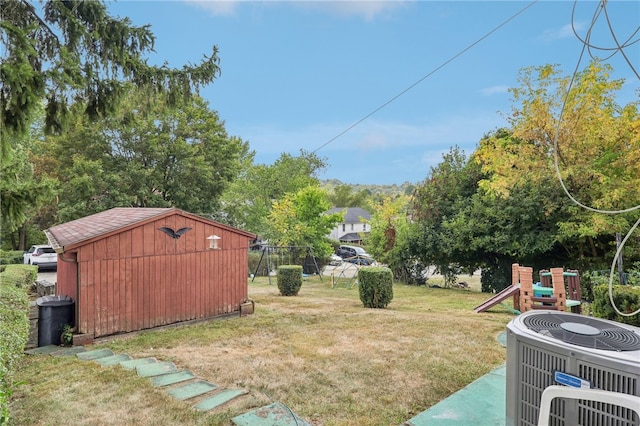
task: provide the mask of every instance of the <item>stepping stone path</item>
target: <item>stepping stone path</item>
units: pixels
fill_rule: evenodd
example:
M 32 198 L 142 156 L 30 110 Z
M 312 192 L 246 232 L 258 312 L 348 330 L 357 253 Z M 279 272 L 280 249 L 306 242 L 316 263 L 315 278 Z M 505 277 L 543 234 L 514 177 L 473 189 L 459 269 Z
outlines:
M 207 381 L 199 379 L 191 372 L 187 370 L 180 370 L 171 362 L 159 361 L 154 358 L 145 358 L 135 359 L 126 354 L 115 354 L 109 349 L 88 350 L 82 346 L 64 347 L 49 345 L 28 350 L 24 352 L 33 355 L 74 356 L 83 361 L 93 361 L 105 367 L 118 366 L 128 370 L 135 370 L 138 376 L 149 378 L 153 386 L 165 388 L 168 395 L 180 401 L 184 401 L 201 396 L 206 396 L 192 407 L 198 411 L 208 411 L 218 408 L 232 400 L 248 393 L 245 389 L 221 389 L 216 385 Z M 296 415 L 290 408 L 280 402 L 276 402 L 232 418 L 234 425 L 243 426 L 267 425 L 272 426 L 287 426 L 291 425 L 310 426 L 310 424 Z
M 278 402 L 265 406 L 235 417 L 232 420 L 236 425 L 241 426 L 268 425 L 297 426 L 311 426 L 310 424 L 297 416 L 286 406 Z
M 153 377 L 151 380 L 154 386 L 159 387 L 166 386 L 193 379 L 196 377 L 189 371 L 180 371 L 180 372 L 165 374 Z

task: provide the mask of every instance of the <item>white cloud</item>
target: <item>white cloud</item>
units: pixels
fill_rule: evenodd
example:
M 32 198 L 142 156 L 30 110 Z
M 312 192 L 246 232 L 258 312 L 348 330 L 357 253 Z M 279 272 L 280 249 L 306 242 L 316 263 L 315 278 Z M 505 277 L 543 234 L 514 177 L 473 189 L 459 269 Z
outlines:
M 328 142 L 349 127 L 353 123 L 317 123 L 306 126 L 285 129 L 271 125 L 252 125 L 236 128 L 228 123 L 227 129 L 230 133 L 250 142 L 251 147 L 259 154 L 278 154 L 282 152 L 297 153 L 301 149 L 308 151 L 318 150 L 319 155 L 327 155 L 331 152 L 347 153 L 356 151 L 369 153 L 380 152 L 391 149 L 396 151 L 434 149 L 438 150 L 447 149 L 451 146 L 458 145 L 468 153 L 472 151 L 479 140 L 488 132 L 505 125 L 502 118 L 496 113 L 469 113 L 459 116 L 434 117 L 422 122 L 408 122 L 367 120 L 330 142 Z
M 541 35 L 541 39 L 547 42 L 552 42 L 557 40 L 575 37 L 574 30 L 579 34 L 585 27 L 584 23 L 580 22 L 574 22 L 573 24 L 569 23 L 560 28 L 550 29 L 545 30 L 543 34 Z
M 485 96 L 489 96 L 497 94 L 503 94 L 508 92 L 509 86 L 503 85 L 495 85 L 497 86 L 493 86 L 485 88 L 480 90 L 480 93 Z
M 287 129 L 272 125 L 253 125 L 236 128 L 226 127 L 230 134 L 239 136 L 250 143 L 251 149 L 256 151 L 256 163 L 271 164 L 284 152 L 296 155 L 303 149 L 308 152 L 316 151 L 319 156 L 327 159 L 329 166 L 322 178 L 340 178 L 343 182 L 358 183 L 400 183 L 404 181 L 417 182 L 427 177 L 431 167 L 442 161 L 442 155 L 456 145 L 468 155 L 474 151 L 479 140 L 487 133 L 505 124 L 497 114 L 467 112 L 463 115 L 432 117 L 422 122 L 410 122 L 367 120 L 326 145 L 329 140 L 344 131 L 351 123 L 318 123 Z
M 265 0 L 257 2 L 252 0 L 182 0 L 207 11 L 215 16 L 226 16 L 234 14 L 238 7 L 242 3 L 266 6 L 290 6 L 314 11 L 318 11 L 342 17 L 349 17 L 353 16 L 360 17 L 367 21 L 371 21 L 395 9 L 404 7 L 408 4 L 417 0 L 387 0 L 381 1 L 359 0 L 297 0 L 295 1 Z
M 324 1 L 304 0 L 290 3 L 296 6 L 322 11 L 331 14 L 344 17 L 349 17 L 354 16 L 363 18 L 367 21 L 371 21 L 378 17 L 384 15 L 393 10 L 404 7 L 411 2 L 406 0 L 380 1 L 358 0 L 332 0 Z
M 205 10 L 209 12 L 212 16 L 227 16 L 232 15 L 235 13 L 237 6 L 239 2 L 235 0 L 183 0 L 185 2 Z

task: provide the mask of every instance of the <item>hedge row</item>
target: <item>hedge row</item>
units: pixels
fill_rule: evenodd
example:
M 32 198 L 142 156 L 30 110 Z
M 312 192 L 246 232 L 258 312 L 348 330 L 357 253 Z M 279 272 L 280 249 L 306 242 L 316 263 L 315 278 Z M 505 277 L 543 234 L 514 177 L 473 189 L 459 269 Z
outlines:
M 37 277 L 37 267 L 26 265 L 7 265 L 0 275 L 0 425 L 9 421 L 9 402 L 13 389 L 12 375 L 18 361 L 22 355 L 28 339 L 29 329 L 29 321 L 28 317 L 29 303 L 28 290 Z
M 248 264 L 249 274 L 254 274 L 257 276 L 268 276 L 268 266 L 271 266 L 272 271 L 277 271 L 277 268 L 282 265 L 303 265 L 303 273 L 308 274 L 315 274 L 316 272 L 312 257 L 307 258 L 304 252 L 295 257 L 285 253 L 270 253 L 268 261 L 269 265 L 267 263 L 267 254 L 260 251 L 256 251 L 250 250 L 248 256 Z M 320 270 L 329 263 L 330 259 L 314 258 Z
M 592 312 L 595 317 L 607 319 L 635 326 L 640 327 L 640 314 L 629 316 L 620 315 L 614 310 L 609 297 L 609 286 L 601 283 L 593 288 L 594 299 L 591 305 Z M 640 286 L 620 285 L 613 285 L 613 299 L 618 310 L 624 313 L 631 313 L 640 309 Z
M 24 260 L 24 251 L 10 251 L 0 250 L 0 265 L 15 264 L 23 264 Z
M 608 285 L 610 278 L 610 270 L 601 270 L 599 271 L 587 271 L 580 275 L 581 292 L 582 299 L 591 303 L 594 299 L 594 286 L 605 284 Z M 640 286 L 640 262 L 637 262 L 631 266 L 632 268 L 623 274 L 624 278 L 624 282 L 620 282 L 617 270 L 614 274 L 613 279 L 613 285 L 625 284 L 624 285 Z

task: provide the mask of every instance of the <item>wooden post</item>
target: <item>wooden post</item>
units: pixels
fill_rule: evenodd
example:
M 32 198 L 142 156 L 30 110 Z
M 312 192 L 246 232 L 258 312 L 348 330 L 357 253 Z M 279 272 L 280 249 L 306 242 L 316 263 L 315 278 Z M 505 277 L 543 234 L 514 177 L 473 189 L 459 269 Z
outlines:
M 539 275 L 540 273 L 540 285 L 543 287 L 552 287 L 551 278 L 551 277 L 548 270 L 540 270 Z

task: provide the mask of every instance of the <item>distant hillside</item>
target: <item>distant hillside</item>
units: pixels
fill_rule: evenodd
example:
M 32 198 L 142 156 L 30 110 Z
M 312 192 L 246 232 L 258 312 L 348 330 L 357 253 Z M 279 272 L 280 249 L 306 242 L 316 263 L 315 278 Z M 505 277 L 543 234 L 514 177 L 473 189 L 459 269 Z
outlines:
M 377 195 L 394 196 L 402 194 L 412 195 L 416 185 L 408 182 L 406 182 L 400 185 L 395 184 L 387 185 L 365 184 L 353 184 L 345 183 L 337 179 L 331 179 L 329 180 L 321 180 L 321 187 L 325 188 L 327 191 L 332 192 L 335 187 L 346 185 L 350 187 L 354 193 L 364 190 L 368 190 L 373 195 Z

